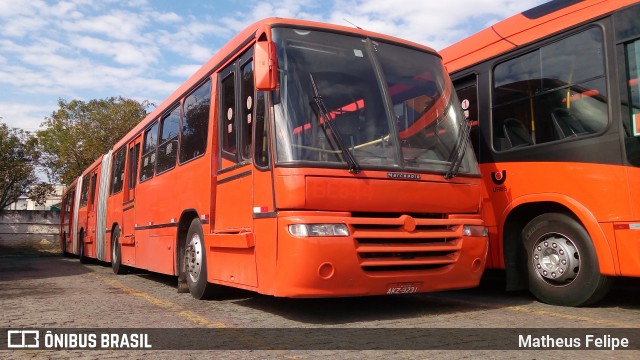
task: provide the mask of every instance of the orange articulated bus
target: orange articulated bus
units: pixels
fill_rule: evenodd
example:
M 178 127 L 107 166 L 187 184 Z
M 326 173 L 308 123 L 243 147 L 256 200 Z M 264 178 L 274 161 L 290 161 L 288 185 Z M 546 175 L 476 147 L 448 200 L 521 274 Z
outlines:
M 168 98 L 81 175 L 65 192 L 61 228 L 63 251 L 111 263 L 115 273 L 120 274 L 132 267 L 178 276 L 178 291 L 188 290 L 196 299 L 211 296 L 228 286 L 285 297 L 322 297 L 409 293 L 473 287 L 479 283 L 488 250 L 486 229 L 480 216 L 481 178 L 468 138 L 468 126 L 439 55 L 427 47 L 368 31 L 305 21 L 272 18 L 255 23 L 239 34 Z
M 490 251 L 487 268 L 506 269 L 507 289 L 528 288 L 539 299 L 548 303 L 569 306 L 588 305 L 601 299 L 610 287 L 612 276 L 639 277 L 640 273 L 640 90 L 638 84 L 638 64 L 640 60 L 640 3 L 628 0 L 560 0 L 546 3 L 500 22 L 441 51 L 467 118 L 473 123 L 471 139 L 480 164 L 484 185 L 483 217 L 489 229 Z

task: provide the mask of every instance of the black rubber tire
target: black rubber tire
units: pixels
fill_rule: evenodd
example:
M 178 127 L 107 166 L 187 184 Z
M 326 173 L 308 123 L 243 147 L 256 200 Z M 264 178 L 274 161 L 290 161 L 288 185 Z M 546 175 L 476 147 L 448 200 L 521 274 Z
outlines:
M 79 242 L 79 259 L 80 263 L 85 264 L 89 262 L 89 258 L 85 256 L 85 251 L 84 246 L 85 248 L 84 239 L 84 231 L 80 231 Z
M 113 272 L 117 275 L 122 275 L 128 273 L 128 267 L 122 264 L 121 249 L 121 245 L 119 241 L 120 229 L 116 226 L 112 232 L 111 249 L 111 265 Z
M 612 282 L 612 278 L 601 274 L 599 268 L 597 254 L 589 234 L 583 226 L 573 218 L 563 213 L 548 213 L 537 216 L 526 225 L 522 233 L 522 237 L 527 256 L 527 268 L 529 289 L 536 298 L 548 304 L 564 306 L 584 306 L 592 304 L 602 299 L 610 289 Z M 567 278 L 557 282 L 551 278 L 552 272 L 555 276 L 557 271 L 547 272 L 546 278 L 542 273 L 545 269 L 541 256 L 541 249 L 548 249 L 551 258 L 555 261 L 559 259 L 564 259 L 577 266 L 568 266 Z M 562 248 L 570 251 L 552 254 Z M 558 245 L 557 249 L 550 247 L 554 242 Z M 558 257 L 561 253 L 565 257 Z
M 204 244 L 204 236 L 201 224 L 199 218 L 194 218 L 191 223 L 185 241 L 185 256 L 183 259 L 185 265 L 184 269 L 189 291 L 194 298 L 199 299 L 208 299 L 213 297 L 217 291 L 217 286 L 213 284 L 208 283 L 207 278 L 207 271 L 206 248 Z M 195 273 L 192 271 L 193 267 L 196 267 L 200 270 Z M 197 255 L 199 260 L 195 261 Z M 189 258 L 191 254 L 191 261 Z
M 66 232 L 63 233 L 62 244 L 62 256 L 65 257 L 69 257 L 70 254 L 67 251 L 67 236 Z

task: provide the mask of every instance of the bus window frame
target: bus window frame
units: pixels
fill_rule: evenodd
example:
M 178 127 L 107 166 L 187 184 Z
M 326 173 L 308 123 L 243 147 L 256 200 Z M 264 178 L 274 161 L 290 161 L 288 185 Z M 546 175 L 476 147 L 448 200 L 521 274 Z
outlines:
M 506 55 L 499 55 L 484 62 L 490 67 L 489 74 L 490 91 L 489 106 L 489 134 L 490 138 L 486 141 L 489 148 L 495 153 L 504 153 L 519 152 L 526 149 L 538 148 L 546 146 L 550 146 L 589 139 L 602 136 L 608 132 L 613 123 L 612 114 L 612 104 L 610 100 L 611 94 L 611 72 L 610 68 L 614 65 L 609 64 L 609 53 L 607 37 L 608 32 L 602 22 L 602 20 L 596 20 L 571 29 L 558 34 L 554 34 L 534 42 L 515 51 L 508 52 Z M 502 150 L 497 150 L 495 146 L 494 125 L 495 127 L 494 115 L 496 108 L 494 101 L 495 97 L 495 70 L 497 66 L 519 58 L 528 54 L 541 51 L 541 49 L 545 47 L 587 31 L 594 28 L 598 28 L 602 36 L 602 41 L 601 43 L 603 51 L 602 57 L 603 73 L 603 77 L 590 78 L 589 80 L 580 80 L 584 83 L 600 79 L 604 79 L 604 86 L 607 91 L 606 105 L 607 109 L 606 125 L 599 131 L 585 135 L 573 137 L 568 137 L 520 147 L 513 147 Z M 529 97 L 530 100 L 556 91 L 570 89 L 571 86 L 547 90 L 534 94 L 534 97 Z M 525 97 L 521 99 L 510 100 L 499 105 L 497 108 L 524 101 Z M 456 76 L 454 80 L 458 80 L 463 77 Z
M 182 103 L 182 97 L 177 103 L 170 107 L 160 117 L 158 123 L 158 138 L 156 142 L 156 160 L 154 166 L 154 172 L 155 176 L 159 176 L 176 168 L 178 163 L 180 144 L 181 130 L 182 118 L 183 114 Z M 158 166 L 159 154 L 159 148 L 176 139 L 175 161 L 172 166 L 159 172 L 157 170 Z M 163 127 L 166 121 L 177 108 L 179 110 L 178 119 L 178 131 L 176 136 L 167 139 L 162 143 L 160 143 L 162 134 Z
M 214 121 L 215 117 L 213 113 L 214 105 L 213 101 L 216 100 L 212 97 L 214 93 L 213 80 L 210 74 L 194 86 L 191 90 L 187 92 L 180 98 L 181 114 L 179 127 L 177 160 L 178 166 L 181 166 L 203 157 L 209 151 L 212 138 L 210 129 L 211 125 Z M 182 135 L 183 123 L 186 116 L 184 107 L 186 102 L 186 99 L 202 88 L 208 81 L 210 87 L 209 92 L 209 112 L 207 126 L 206 130 L 207 134 L 204 151 L 198 155 L 183 162 L 180 157 L 183 139 Z
M 254 145 L 253 128 L 255 121 L 254 119 L 250 125 L 252 134 L 251 139 L 251 145 L 248 152 L 250 158 L 244 158 L 242 154 L 242 148 L 244 145 L 244 122 L 240 117 L 241 113 L 237 111 L 243 104 L 239 103 L 242 101 L 242 70 L 247 64 L 252 63 L 254 80 L 253 89 L 253 104 L 251 112 L 253 120 L 255 116 L 256 109 L 255 102 L 257 91 L 255 81 L 255 43 L 250 43 L 239 51 L 218 72 L 218 100 L 220 105 L 218 111 L 219 156 L 219 164 L 222 164 L 222 159 L 226 159 L 234 164 L 225 167 L 221 167 L 218 171 L 228 171 L 235 168 L 245 166 L 253 163 L 254 151 Z M 233 88 L 234 100 L 234 118 L 233 123 L 235 127 L 235 153 L 231 153 L 224 149 L 224 144 L 225 126 L 220 124 L 220 119 L 226 119 L 225 112 L 221 105 L 223 101 L 222 82 L 230 78 L 233 78 L 234 90 Z
M 113 196 L 122 192 L 124 188 L 126 172 L 127 149 L 126 144 L 114 152 L 112 164 L 110 172 L 109 187 L 109 196 Z M 113 180 L 115 165 L 115 159 L 121 150 L 124 154 L 122 161 L 122 167 L 123 169 L 122 173 L 123 177 L 121 180 L 122 184 L 118 192 L 112 192 L 113 188 Z
M 141 132 L 142 136 L 142 140 L 138 156 L 139 160 L 137 178 L 138 176 L 138 183 L 141 184 L 155 177 L 156 167 L 158 157 L 157 152 L 159 130 L 160 128 L 158 118 L 156 118 L 145 127 Z M 153 152 L 155 152 L 155 158 L 153 166 L 153 170 L 148 178 L 141 179 L 141 175 L 142 177 L 143 161 L 144 157 Z M 158 127 L 156 130 L 156 141 L 154 147 L 150 150 L 145 153 L 145 147 L 147 139 L 147 134 L 150 133 L 152 128 L 157 125 Z

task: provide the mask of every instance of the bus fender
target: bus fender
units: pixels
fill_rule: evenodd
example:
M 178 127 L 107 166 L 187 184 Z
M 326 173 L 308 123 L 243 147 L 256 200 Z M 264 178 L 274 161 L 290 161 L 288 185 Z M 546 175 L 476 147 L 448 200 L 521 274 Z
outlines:
M 584 226 L 592 240 L 597 253 L 600 273 L 604 275 L 615 275 L 619 274 L 619 269 L 614 259 L 615 239 L 612 233 L 610 238 L 613 243 L 611 243 L 604 231 L 591 211 L 581 203 L 574 199 L 566 195 L 558 193 L 539 193 L 521 196 L 514 199 L 505 207 L 500 220 L 499 234 L 504 234 L 504 225 L 507 218 L 511 211 L 522 205 L 543 202 L 553 202 L 563 206 L 570 210 Z M 504 246 L 504 239 L 502 239 L 502 246 Z

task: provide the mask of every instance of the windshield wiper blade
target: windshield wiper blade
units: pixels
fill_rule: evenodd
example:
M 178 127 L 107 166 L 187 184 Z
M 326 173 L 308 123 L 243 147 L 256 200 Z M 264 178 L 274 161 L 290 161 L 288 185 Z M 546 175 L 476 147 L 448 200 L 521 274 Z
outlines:
M 445 175 L 444 174 L 445 179 L 450 179 L 456 176 L 458 172 L 465 154 L 467 147 L 468 147 L 469 135 L 471 127 L 466 119 L 462 121 L 461 126 L 462 128 L 458 136 L 457 146 L 451 154 L 449 159 L 450 165 L 448 170 Z
M 313 99 L 318 108 L 323 120 L 323 128 L 327 134 L 326 127 L 328 127 L 332 138 L 343 156 L 349 167 L 349 172 L 356 174 L 360 172 L 360 166 L 353 155 L 344 144 L 335 125 L 328 115 L 328 111 L 322 98 L 318 91 L 313 75 L 309 72 L 313 92 L 314 94 Z

